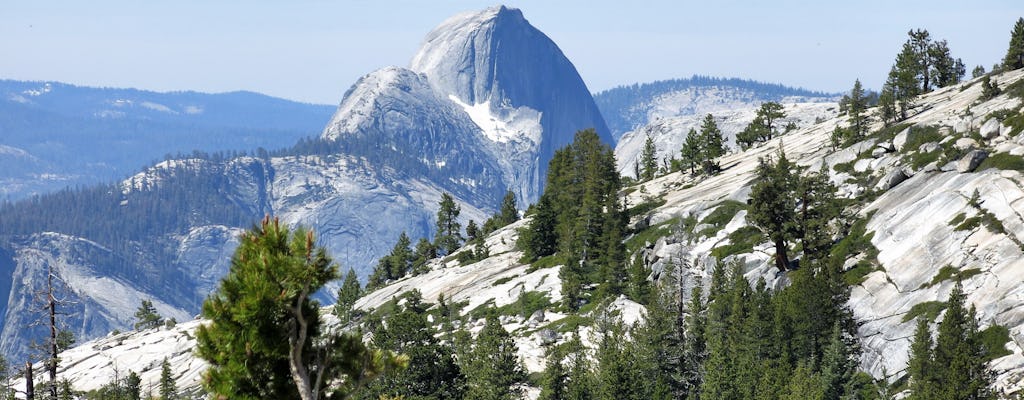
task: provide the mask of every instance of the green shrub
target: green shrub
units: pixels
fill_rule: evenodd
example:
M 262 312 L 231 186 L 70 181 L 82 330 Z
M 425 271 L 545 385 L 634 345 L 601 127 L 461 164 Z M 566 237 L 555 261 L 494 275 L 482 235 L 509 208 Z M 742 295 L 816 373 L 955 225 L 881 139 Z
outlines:
M 747 204 L 733 200 L 724 200 L 706 217 L 699 223 L 710 225 L 710 227 L 706 228 L 697 234 L 697 236 L 709 236 L 724 228 L 726 224 L 732 220 L 739 211 L 747 209 Z
M 977 169 L 977 171 L 982 171 L 986 169 L 993 168 L 1001 170 L 1011 170 L 1024 171 L 1024 157 L 1013 155 L 1006 153 L 997 153 L 991 155 L 982 162 Z
M 980 216 L 975 216 L 966 219 L 953 229 L 956 231 L 970 231 L 975 229 L 981 225 L 982 219 Z
M 631 218 L 638 215 L 644 214 L 661 206 L 666 203 L 666 199 L 650 199 L 638 204 L 635 206 L 627 210 L 627 215 Z
M 934 321 L 941 312 L 946 309 L 948 305 L 946 302 L 936 301 L 929 301 L 920 303 L 914 305 L 908 313 L 904 315 L 902 321 L 907 322 L 912 320 L 919 316 L 923 317 L 930 321 Z
M 679 218 L 674 218 L 667 221 L 654 225 L 650 226 L 643 230 L 637 232 L 624 242 L 630 254 L 636 251 L 646 243 L 655 241 L 659 238 L 673 234 L 673 225 L 679 222 Z
M 987 351 L 984 361 L 988 361 L 1008 355 L 1013 353 L 1005 348 L 1005 344 L 1011 340 L 1008 329 L 999 325 L 993 325 L 979 332 L 979 337 Z
M 960 213 L 959 213 L 950 221 L 948 223 L 949 226 L 956 226 L 962 223 L 966 218 L 966 214 L 962 212 Z
M 747 253 L 751 252 L 754 246 L 765 241 L 766 239 L 763 233 L 755 227 L 751 226 L 745 226 L 729 234 L 729 244 L 712 249 L 711 255 L 721 260 L 731 255 Z
M 567 259 L 565 255 L 558 253 L 556 253 L 551 255 L 540 258 L 532 262 L 527 272 L 530 273 L 537 270 L 541 269 L 550 268 L 567 264 Z
M 843 279 L 846 284 L 850 286 L 854 286 L 862 284 L 870 273 L 879 270 L 872 263 L 862 259 L 861 261 L 857 262 L 855 266 L 849 270 L 843 273 Z
M 507 277 L 499 278 L 492 283 L 492 287 L 494 286 L 498 286 L 509 282 L 515 278 L 511 276 Z

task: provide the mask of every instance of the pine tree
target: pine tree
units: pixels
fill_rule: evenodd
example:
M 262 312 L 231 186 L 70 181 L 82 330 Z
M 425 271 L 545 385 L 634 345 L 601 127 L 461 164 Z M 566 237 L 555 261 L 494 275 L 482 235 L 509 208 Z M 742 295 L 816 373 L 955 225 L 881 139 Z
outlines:
M 572 339 L 566 342 L 565 345 L 569 368 L 564 400 L 589 400 L 595 398 L 593 389 L 596 385 L 593 381 L 587 350 L 582 344 L 577 333 L 573 333 Z
M 525 381 L 525 374 L 517 354 L 517 347 L 509 334 L 501 325 L 495 316 L 488 316 L 485 325 L 478 335 L 469 357 L 465 362 L 466 367 L 467 389 L 465 398 L 471 400 L 501 400 L 517 398 L 520 390 L 513 386 Z
M 985 68 L 981 65 L 976 65 L 972 71 L 972 78 L 978 78 L 986 74 Z
M 420 238 L 415 248 L 415 257 L 412 263 L 412 267 L 414 275 L 418 275 L 428 271 L 427 263 L 432 259 L 437 257 L 436 247 L 425 238 Z
M 965 72 L 962 60 L 956 59 L 952 57 L 946 40 L 940 40 L 932 43 L 929 48 L 927 56 L 930 60 L 932 70 L 931 75 L 934 80 L 935 87 L 945 87 L 959 83 Z
M 361 295 L 362 290 L 356 274 L 354 270 L 350 268 L 346 274 L 342 284 L 337 293 L 337 302 L 334 308 L 334 313 L 343 324 L 352 321 L 354 314 L 354 304 Z
M 806 362 L 800 362 L 790 380 L 785 392 L 780 399 L 783 400 L 826 400 L 825 393 L 827 388 L 821 377 L 813 371 L 813 367 Z
M 567 398 L 566 388 L 567 389 L 568 372 L 565 367 L 565 358 L 564 350 L 557 346 L 552 346 L 546 350 L 547 356 L 546 366 L 542 376 L 541 385 L 541 391 L 537 400 L 562 400 Z
M 726 149 L 723 135 L 716 122 L 712 114 L 707 114 L 702 122 L 700 130 L 700 136 L 701 149 L 699 153 L 704 173 L 710 174 L 718 170 L 720 166 L 715 160 L 719 157 L 725 154 Z
M 640 181 L 647 181 L 652 179 L 656 176 L 657 170 L 656 148 L 653 139 L 651 135 L 647 135 L 640 157 L 639 162 L 641 168 Z
M 137 310 L 135 314 L 136 322 L 134 326 L 135 330 L 146 330 L 160 326 L 164 321 L 157 311 L 151 300 L 142 300 L 140 307 Z
M 170 365 L 167 358 L 165 357 L 161 365 L 161 375 L 159 383 L 159 392 L 161 400 L 175 400 L 178 396 L 176 384 L 176 381 L 171 370 Z
M 778 120 L 786 117 L 783 106 L 777 102 L 768 101 L 763 103 L 757 111 L 757 116 L 762 118 L 768 136 L 763 141 L 771 140 L 775 131 L 774 123 Z
M 135 371 L 131 371 L 125 381 L 125 389 L 127 397 L 126 396 L 127 400 L 141 400 L 141 379 Z
M 931 47 L 931 39 L 928 31 L 921 29 L 908 31 L 909 38 L 907 44 L 909 45 L 910 57 L 915 65 L 912 68 L 915 79 L 920 84 L 920 89 L 919 93 L 926 93 L 930 91 L 932 87 L 932 59 L 929 55 L 929 51 Z
M 862 137 L 866 134 L 868 127 L 865 114 L 867 106 L 866 98 L 864 96 L 864 91 L 859 79 L 856 79 L 853 87 L 850 93 L 847 111 L 849 116 L 848 121 L 854 135 L 854 138 L 858 139 Z
M 896 90 L 895 83 L 896 72 L 895 65 L 891 69 L 879 95 L 879 104 L 882 121 L 887 125 L 891 122 L 897 122 Z
M 462 399 L 465 389 L 465 377 L 456 363 L 452 347 L 442 343 L 435 335 L 435 330 L 427 323 L 426 307 L 423 303 L 418 291 L 414 290 L 406 295 L 405 304 L 399 312 L 394 313 L 387 318 L 386 323 L 373 332 L 373 343 L 383 349 L 401 353 L 408 357 L 408 366 L 405 370 L 387 374 L 372 383 L 362 390 L 359 397 L 369 399 L 376 399 L 381 395 L 400 396 L 405 398 Z
M 796 237 L 796 215 L 795 210 L 796 206 L 794 192 L 797 180 L 793 172 L 795 166 L 789 162 L 780 148 L 776 162 L 772 163 L 768 160 L 761 160 L 757 169 L 756 183 L 752 186 L 749 216 L 752 224 L 757 227 L 771 239 L 775 246 L 775 265 L 780 272 L 789 269 L 788 242 Z
M 981 98 L 984 100 L 988 100 L 996 97 L 1002 92 L 1000 88 L 997 83 L 991 80 L 990 76 L 985 75 L 982 79 L 981 85 L 982 87 L 982 91 Z
M 691 299 L 687 309 L 688 313 L 685 320 L 686 326 L 685 330 L 687 335 L 684 356 L 684 368 L 687 374 L 684 378 L 684 387 L 691 399 L 696 398 L 703 383 L 703 366 L 707 358 L 707 339 L 706 335 L 707 315 L 707 309 L 702 298 L 702 287 L 698 285 L 691 290 Z
M 959 279 L 950 294 L 945 314 L 939 326 L 933 354 L 933 365 L 943 366 L 935 370 L 935 375 L 938 398 L 945 399 L 996 399 L 992 386 L 993 374 L 989 369 L 985 357 L 986 351 L 978 336 L 978 324 L 973 306 L 969 309 L 965 307 L 966 297 Z
M 1003 60 L 1003 67 L 1008 70 L 1018 69 L 1024 67 L 1024 18 L 1019 18 L 1016 22 L 1012 31 L 1007 52 Z
M 907 118 L 909 109 L 913 107 L 913 103 L 914 97 L 921 93 L 921 85 L 918 78 L 920 73 L 921 63 L 915 47 L 910 40 L 904 44 L 902 51 L 897 56 L 895 65 L 890 74 L 890 79 L 893 83 L 893 93 L 894 99 L 898 107 L 898 120 L 903 120 Z
M 647 393 L 642 386 L 643 381 L 652 377 L 642 376 L 643 371 L 638 369 L 636 364 L 637 358 L 633 352 L 632 343 L 626 340 L 626 333 L 621 321 L 616 317 L 605 314 L 599 317 L 598 326 L 600 333 L 596 355 L 597 367 L 594 380 L 596 384 L 594 398 L 602 400 L 615 400 L 650 399 L 652 393 Z
M 299 228 L 293 233 L 274 219 L 267 217 L 257 226 L 242 235 L 241 242 L 233 257 L 228 275 L 222 280 L 220 288 L 203 303 L 203 315 L 212 322 L 197 328 L 197 353 L 211 365 L 204 376 L 204 385 L 213 395 L 234 398 L 300 398 L 307 400 L 326 394 L 328 389 L 322 384 L 344 378 L 348 384 L 356 385 L 388 369 L 401 367 L 403 359 L 392 354 L 367 348 L 356 335 L 334 336 L 320 332 L 319 306 L 309 297 L 337 275 L 337 269 L 323 248 L 315 247 L 312 232 Z
M 552 204 L 551 196 L 546 194 L 541 196 L 534 209 L 532 220 L 520 233 L 517 245 L 524 253 L 524 258 L 529 261 L 534 261 L 541 257 L 548 256 L 555 253 L 558 247 L 557 218 L 556 210 Z
M 690 174 L 694 174 L 696 166 L 701 163 L 701 139 L 695 129 L 691 128 L 688 132 L 684 143 L 680 151 L 681 161 L 684 167 L 689 169 Z
M 466 233 L 466 238 L 467 242 L 475 242 L 479 239 L 483 239 L 482 238 L 483 233 L 478 227 L 474 220 L 470 220 L 467 224 L 465 231 Z
M 461 246 L 463 239 L 461 235 L 461 225 L 457 220 L 461 211 L 461 207 L 455 203 L 454 199 L 449 193 L 443 193 L 439 205 L 439 209 L 437 213 L 435 245 L 441 255 L 451 254 Z
M 519 214 L 515 194 L 510 190 L 508 190 L 503 198 L 498 216 L 500 227 L 506 226 L 519 220 Z
M 907 371 L 909 378 L 909 387 L 912 393 L 910 399 L 917 400 L 933 399 L 935 395 L 935 383 L 932 376 L 932 367 L 933 363 L 932 356 L 932 338 L 927 319 L 919 318 L 910 349 L 910 356 Z

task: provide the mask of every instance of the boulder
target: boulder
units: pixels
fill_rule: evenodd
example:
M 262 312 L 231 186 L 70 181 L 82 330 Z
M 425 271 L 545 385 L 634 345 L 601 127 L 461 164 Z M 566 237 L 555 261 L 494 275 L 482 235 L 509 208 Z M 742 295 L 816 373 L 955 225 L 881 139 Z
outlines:
M 892 144 L 895 150 L 895 151 L 902 152 L 907 142 L 909 141 L 911 133 L 911 128 L 909 127 L 902 131 L 897 134 L 893 139 Z
M 939 144 L 934 142 L 930 142 L 924 144 L 920 146 L 918 150 L 922 153 L 928 153 L 936 151 L 940 149 L 941 148 Z
M 882 191 L 886 191 L 905 181 L 908 177 L 904 172 L 902 168 L 897 168 L 882 177 L 876 186 L 876 189 Z
M 1000 125 L 1000 129 L 999 133 L 1001 136 L 1008 137 L 1011 131 L 1012 131 L 1012 127 L 1004 124 Z
M 562 337 L 559 333 L 551 329 L 543 329 L 537 333 L 541 344 L 544 345 L 550 345 L 555 343 Z
M 962 173 L 970 172 L 976 169 L 988 156 L 988 152 L 981 150 L 973 150 L 957 161 L 956 170 Z
M 953 126 L 954 132 L 959 134 L 968 132 L 971 127 L 971 122 L 969 118 L 962 118 L 955 122 Z
M 999 121 L 994 118 L 989 118 L 985 123 L 980 126 L 979 132 L 980 136 L 985 139 L 988 140 L 992 139 L 999 135 L 1000 131 L 1000 125 Z
M 890 152 L 886 149 L 881 147 L 876 147 L 872 150 L 871 154 L 873 158 L 879 158 L 883 156 L 887 153 Z
M 963 150 L 974 148 L 979 148 L 978 142 L 973 139 L 969 138 L 961 138 L 957 139 L 954 145 L 955 148 Z
M 544 321 L 546 317 L 545 313 L 543 309 L 541 309 L 536 311 L 531 315 L 530 320 L 530 321 L 539 323 Z
M 859 159 L 854 165 L 854 171 L 859 172 L 857 173 L 862 173 L 870 169 L 871 161 L 872 160 L 866 159 Z

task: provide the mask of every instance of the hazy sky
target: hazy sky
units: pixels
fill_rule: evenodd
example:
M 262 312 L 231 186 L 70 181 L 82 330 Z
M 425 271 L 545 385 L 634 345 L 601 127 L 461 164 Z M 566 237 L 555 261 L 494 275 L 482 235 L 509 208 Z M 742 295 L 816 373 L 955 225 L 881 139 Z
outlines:
M 386 65 L 407 66 L 426 33 L 450 15 L 496 4 L 478 1 L 136 1 L 39 1 L 8 1 L 0 6 L 0 78 L 27 80 L 54 80 L 89 86 L 133 87 L 155 90 L 195 90 L 211 92 L 250 90 L 301 101 L 335 104 L 358 77 Z M 521 8 L 529 21 L 553 39 L 576 66 L 592 92 L 624 84 L 697 75 L 746 78 L 824 91 L 847 90 L 858 76 L 870 89 L 879 87 L 910 28 L 927 28 L 934 38 L 946 38 L 955 57 L 962 57 L 969 69 L 979 63 L 988 69 L 1004 55 L 1013 24 L 1024 12 L 1022 0 L 958 1 L 831 1 L 508 1 L 504 4 Z

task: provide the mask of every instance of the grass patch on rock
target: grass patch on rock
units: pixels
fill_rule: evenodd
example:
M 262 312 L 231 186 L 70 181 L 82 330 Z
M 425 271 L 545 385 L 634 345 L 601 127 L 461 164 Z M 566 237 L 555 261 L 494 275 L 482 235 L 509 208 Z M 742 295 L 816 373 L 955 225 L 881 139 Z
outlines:
M 902 322 L 908 322 L 920 316 L 925 318 L 929 321 L 934 321 L 941 312 L 946 309 L 948 305 L 946 302 L 936 301 L 928 301 L 920 303 L 914 305 L 908 313 L 904 315 Z
M 1002 170 L 1011 170 L 1024 171 L 1024 157 L 1013 155 L 1006 153 L 997 153 L 991 155 L 982 162 L 977 169 L 977 171 L 982 171 L 991 168 Z
M 721 260 L 731 255 L 749 253 L 753 251 L 753 247 L 765 241 L 766 237 L 760 230 L 752 226 L 744 226 L 728 235 L 729 244 L 717 247 L 711 250 L 711 255 Z

